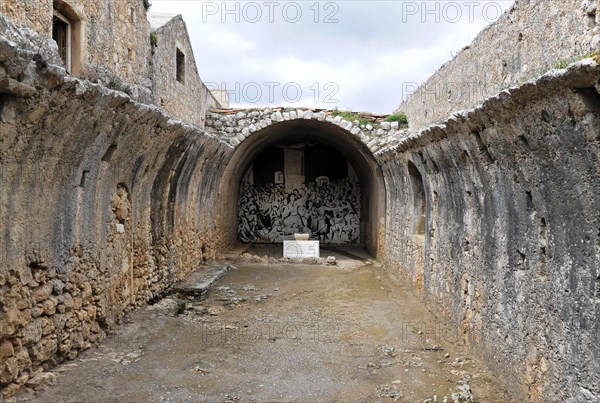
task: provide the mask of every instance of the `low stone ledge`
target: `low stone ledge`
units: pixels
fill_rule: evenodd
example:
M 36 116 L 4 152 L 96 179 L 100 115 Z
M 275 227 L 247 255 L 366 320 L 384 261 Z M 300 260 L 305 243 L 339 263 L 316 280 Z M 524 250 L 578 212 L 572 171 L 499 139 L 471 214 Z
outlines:
M 209 289 L 213 284 L 224 276 L 227 272 L 236 267 L 229 264 L 218 264 L 205 268 L 201 268 L 191 273 L 181 282 L 174 286 L 174 291 L 186 295 L 194 296 L 202 298 L 205 297 Z
M 449 116 L 443 123 L 435 124 L 418 130 L 410 129 L 404 131 L 401 136 L 389 136 L 389 143 L 375 151 L 376 158 L 383 162 L 394 157 L 395 153 L 403 152 L 414 147 L 441 140 L 455 132 L 468 130 L 475 131 L 486 125 L 492 115 L 505 114 L 507 110 L 521 108 L 524 100 L 535 98 L 542 98 L 549 93 L 562 90 L 566 87 L 575 90 L 579 88 L 599 88 L 598 80 L 600 76 L 600 65 L 593 59 L 587 59 L 573 64 L 564 69 L 553 70 L 518 87 L 512 87 L 488 98 L 474 108 L 458 111 Z M 373 144 L 370 149 L 376 148 Z

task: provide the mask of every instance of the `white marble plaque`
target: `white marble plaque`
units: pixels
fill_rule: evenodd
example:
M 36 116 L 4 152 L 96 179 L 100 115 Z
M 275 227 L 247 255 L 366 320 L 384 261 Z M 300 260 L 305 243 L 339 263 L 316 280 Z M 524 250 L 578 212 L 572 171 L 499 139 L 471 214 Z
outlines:
M 320 258 L 319 241 L 314 241 L 310 240 L 306 241 L 284 240 L 283 243 L 283 256 L 287 258 L 297 259 L 312 258 Z

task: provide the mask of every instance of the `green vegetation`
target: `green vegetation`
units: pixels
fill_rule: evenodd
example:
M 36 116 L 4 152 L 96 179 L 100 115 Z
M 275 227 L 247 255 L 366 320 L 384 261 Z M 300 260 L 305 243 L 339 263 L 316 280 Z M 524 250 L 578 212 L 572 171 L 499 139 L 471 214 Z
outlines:
M 158 43 L 158 39 L 157 36 L 155 32 L 151 32 L 150 37 L 150 42 L 152 47 L 156 47 Z
M 337 107 L 333 110 L 332 115 L 335 116 L 339 116 L 346 120 L 351 122 L 358 121 L 359 123 L 360 124 L 365 125 L 369 123 L 368 121 L 359 115 L 350 111 L 341 111 L 337 109 Z
M 408 124 L 408 120 L 406 114 L 402 112 L 398 112 L 400 113 L 391 114 L 386 118 L 386 122 L 397 122 L 401 125 L 405 125 Z
M 157 35 L 155 32 L 151 32 L 150 34 L 151 52 L 153 55 L 155 52 L 155 48 L 156 48 L 158 44 L 158 40 Z
M 150 0 L 143 0 L 143 5 L 146 11 L 148 11 L 150 9 L 151 5 L 152 5 Z
M 583 55 L 577 56 L 571 58 L 560 60 L 554 63 L 545 66 L 520 79 L 519 82 L 521 85 L 530 80 L 541 76 L 554 69 L 563 69 L 575 62 L 589 58 L 593 58 L 596 63 L 600 64 L 600 51 L 596 51 L 591 53 L 587 53 Z

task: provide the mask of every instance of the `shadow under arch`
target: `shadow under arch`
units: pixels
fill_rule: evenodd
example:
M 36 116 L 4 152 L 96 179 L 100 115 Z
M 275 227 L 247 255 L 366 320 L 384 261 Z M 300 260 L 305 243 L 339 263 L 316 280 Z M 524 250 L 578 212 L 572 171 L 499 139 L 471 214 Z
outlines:
M 360 224 L 361 242 L 375 256 L 382 256 L 385 215 L 385 186 L 380 166 L 367 146 L 349 131 L 329 122 L 306 119 L 297 119 L 275 123 L 251 134 L 236 146 L 221 179 L 217 201 L 217 227 L 222 230 L 224 247 L 229 248 L 240 243 L 237 232 L 238 220 L 238 196 L 243 175 L 259 154 L 268 147 L 292 141 L 303 142 L 316 142 L 333 147 L 344 155 L 353 167 L 359 179 L 361 190 L 361 211 Z

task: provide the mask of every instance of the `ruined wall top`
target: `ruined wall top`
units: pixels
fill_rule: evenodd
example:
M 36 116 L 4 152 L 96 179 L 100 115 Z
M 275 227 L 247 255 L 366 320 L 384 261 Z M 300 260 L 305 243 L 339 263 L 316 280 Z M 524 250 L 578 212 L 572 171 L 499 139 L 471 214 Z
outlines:
M 593 104 L 595 98 L 594 91 L 600 94 L 600 53 L 593 57 L 572 63 L 562 69 L 555 69 L 548 72 L 519 86 L 508 88 L 489 98 L 472 108 L 459 111 L 441 122 L 417 129 L 408 129 L 403 131 L 400 136 L 390 137 L 377 151 L 375 157 L 381 163 L 397 158 L 397 154 L 416 148 L 426 146 L 431 143 L 436 143 L 445 138 L 461 133 L 478 134 L 485 126 L 491 126 L 499 120 L 510 120 L 511 115 L 505 111 L 511 109 L 515 112 L 523 108 L 525 104 L 555 95 L 566 88 L 570 88 L 583 99 L 583 110 L 595 111 Z M 581 88 L 589 89 L 592 94 L 591 101 L 585 98 L 585 92 L 576 90 Z M 498 107 L 501 103 L 505 109 L 503 113 L 498 112 Z
M 323 122 L 335 125 L 347 131 L 368 147 L 371 152 L 375 153 L 388 144 L 408 135 L 408 130 L 397 122 L 386 122 L 387 115 L 377 115 L 365 113 L 352 113 L 348 112 L 341 114 L 338 111 L 312 108 L 253 108 L 251 109 L 229 109 L 208 111 L 206 123 L 206 127 L 215 133 L 223 141 L 234 147 L 256 132 L 280 122 L 299 120 L 303 119 Z
M 406 113 L 411 128 L 420 128 L 445 119 L 454 112 L 471 107 L 509 87 L 520 84 L 553 68 L 565 67 L 568 63 L 600 49 L 600 0 L 588 0 L 532 1 L 517 0 L 514 5 L 495 22 L 482 31 L 473 42 L 443 66 L 400 105 L 397 110 Z M 418 85 L 405 83 L 407 93 Z

